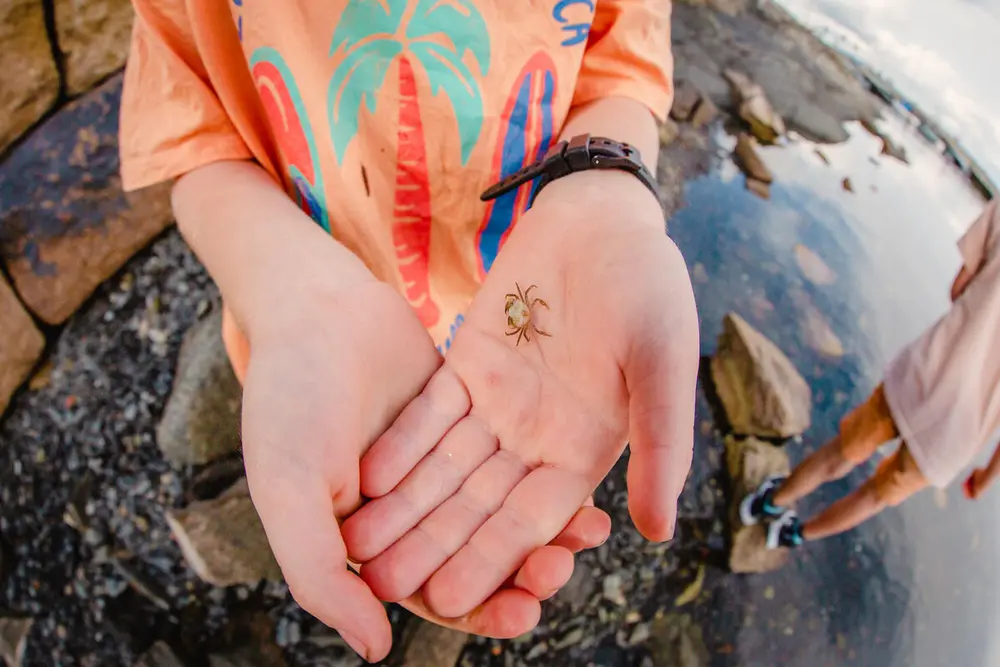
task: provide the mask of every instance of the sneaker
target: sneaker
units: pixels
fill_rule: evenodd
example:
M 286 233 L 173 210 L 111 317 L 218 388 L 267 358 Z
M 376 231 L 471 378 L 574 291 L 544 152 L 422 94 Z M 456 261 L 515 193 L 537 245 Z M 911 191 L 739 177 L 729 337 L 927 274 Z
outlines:
M 802 534 L 802 524 L 794 510 L 787 510 L 781 516 L 770 523 L 768 527 L 766 544 L 768 549 L 776 549 L 780 547 L 789 548 L 796 548 L 802 545 L 804 541 Z
M 780 517 L 785 510 L 773 504 L 772 499 L 775 492 L 785 478 L 781 476 L 770 476 L 764 480 L 756 490 L 745 497 L 741 502 L 739 509 L 739 515 L 743 524 L 747 526 L 753 526 L 763 519 Z

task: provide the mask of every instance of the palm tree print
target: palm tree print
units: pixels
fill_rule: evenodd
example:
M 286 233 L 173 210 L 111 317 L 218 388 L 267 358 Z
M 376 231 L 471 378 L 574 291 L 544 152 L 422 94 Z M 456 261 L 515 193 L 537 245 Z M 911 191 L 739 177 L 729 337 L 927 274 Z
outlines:
M 411 0 L 349 0 L 333 37 L 331 56 L 342 56 L 328 88 L 327 106 L 335 155 L 340 164 L 352 139 L 357 135 L 362 104 L 371 114 L 376 112 L 377 96 L 393 63 L 397 63 L 399 101 L 393 233 L 393 243 L 408 299 L 427 328 L 437 323 L 440 313 L 430 294 L 429 273 L 431 206 L 425 143 L 414 65 L 424 68 L 433 96 L 445 92 L 457 121 L 462 164 L 466 163 L 480 136 L 484 108 L 476 79 L 462 59 L 470 52 L 484 77 L 490 66 L 489 35 L 484 21 L 470 0 L 418 0 L 408 20 L 404 22 Z

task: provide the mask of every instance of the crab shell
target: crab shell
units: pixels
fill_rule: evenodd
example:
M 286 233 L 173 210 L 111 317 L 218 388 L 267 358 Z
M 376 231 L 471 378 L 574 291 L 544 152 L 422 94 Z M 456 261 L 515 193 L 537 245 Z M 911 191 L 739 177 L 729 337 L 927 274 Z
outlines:
M 509 327 L 516 329 L 524 328 L 531 321 L 531 314 L 528 305 L 520 299 L 513 298 L 508 300 L 505 310 L 507 317 Z

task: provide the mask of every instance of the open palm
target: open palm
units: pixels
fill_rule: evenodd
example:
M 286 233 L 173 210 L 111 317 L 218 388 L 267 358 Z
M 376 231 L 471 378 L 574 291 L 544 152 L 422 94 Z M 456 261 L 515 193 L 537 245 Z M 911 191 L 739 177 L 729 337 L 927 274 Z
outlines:
M 515 573 L 533 551 L 556 537 L 610 470 L 630 440 L 629 499 L 632 518 L 645 537 L 661 541 L 672 536 L 677 500 L 690 465 L 698 352 L 697 322 L 690 282 L 682 258 L 663 230 L 662 214 L 655 200 L 625 174 L 583 174 L 552 184 L 511 235 L 472 306 L 443 366 L 362 460 L 362 490 L 375 499 L 343 525 L 349 554 L 367 562 L 361 575 L 379 597 L 394 601 L 420 591 L 431 610 L 445 617 L 459 617 L 480 604 Z M 531 309 L 532 322 L 552 336 L 507 336 L 506 295 L 515 291 L 515 282 L 549 305 Z M 632 209 L 623 211 L 610 194 L 621 193 Z

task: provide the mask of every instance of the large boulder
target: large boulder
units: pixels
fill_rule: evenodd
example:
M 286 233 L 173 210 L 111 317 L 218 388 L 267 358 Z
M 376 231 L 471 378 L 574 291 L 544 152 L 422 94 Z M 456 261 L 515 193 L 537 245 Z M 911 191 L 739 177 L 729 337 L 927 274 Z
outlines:
M 0 87 L 0 154 L 43 116 L 57 99 L 59 92 L 59 77 L 45 25 L 44 6 L 42 0 L 7 0 L 0 5 L 0 69 L 2 80 Z M 2 199 L 9 195 L 1 189 L 4 193 Z
M 59 46 L 64 58 L 67 92 L 73 95 L 87 91 L 99 81 L 122 67 L 129 51 L 131 30 L 134 14 L 130 0 L 54 0 L 55 24 Z
M 18 291 L 28 308 L 49 324 L 59 324 L 69 317 L 103 281 L 115 273 L 130 257 L 164 229 L 172 220 L 168 183 L 126 195 L 120 189 L 118 150 L 118 116 L 122 76 L 118 76 L 62 109 L 39 127 L 0 166 L 0 254 Z
M 730 84 L 734 103 L 738 111 L 738 115 L 749 125 L 752 134 L 763 143 L 772 143 L 780 136 L 785 134 L 786 130 L 784 122 L 774 109 L 769 100 L 763 88 L 758 84 L 753 82 L 746 74 L 730 69 L 725 69 L 723 75 Z
M 27 378 L 43 351 L 45 343 L 45 339 L 35 326 L 31 317 L 24 309 L 5 279 L 0 274 L 0 415 L 4 412 L 12 394 Z
M 168 510 L 166 519 L 188 563 L 201 579 L 216 586 L 230 586 L 240 584 L 254 585 L 263 580 L 281 581 L 281 571 L 273 556 L 264 530 L 245 485 L 239 484 L 239 491 L 224 494 L 217 499 L 195 503 L 181 510 Z
M 780 349 L 737 314 L 730 313 L 725 316 L 716 354 L 711 361 L 712 378 L 732 429 L 737 433 L 767 437 L 788 437 L 800 434 L 809 427 L 811 419 L 811 391 L 807 383 Z
M 182 344 L 172 390 L 157 430 L 157 442 L 165 458 L 176 466 L 208 463 L 238 450 L 241 444 L 240 421 L 242 389 L 232 369 L 221 335 L 221 309 L 216 309 L 214 313 L 195 324 L 187 333 Z
M 739 517 L 739 504 L 746 495 L 756 489 L 765 478 L 771 475 L 787 476 L 790 471 L 788 456 L 781 448 L 760 441 L 752 437 L 744 440 L 729 435 L 725 442 L 727 467 L 731 482 L 730 514 L 729 518 L 731 535 L 730 569 L 736 573 L 755 573 L 771 571 L 782 567 L 788 559 L 787 549 L 766 549 L 766 530 L 763 524 L 744 526 Z

